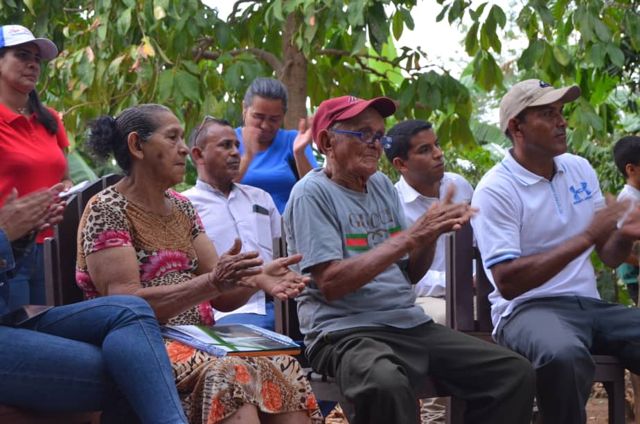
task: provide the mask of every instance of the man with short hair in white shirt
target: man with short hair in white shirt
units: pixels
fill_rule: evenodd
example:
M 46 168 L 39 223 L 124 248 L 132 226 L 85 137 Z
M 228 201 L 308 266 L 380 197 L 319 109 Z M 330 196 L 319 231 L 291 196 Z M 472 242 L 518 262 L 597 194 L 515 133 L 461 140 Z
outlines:
M 420 120 L 407 120 L 397 124 L 387 132 L 393 143 L 385 147 L 385 154 L 396 170 L 401 174 L 401 179 L 395 184 L 407 221 L 410 226 L 435 203 L 444 199 L 448 189 L 453 187 L 455 191 L 452 201 L 456 203 L 470 203 L 473 193 L 473 188 L 464 177 L 454 173 L 444 171 L 444 156 L 431 123 Z M 444 324 L 446 315 L 445 290 L 445 262 L 444 239 L 441 235 L 437 241 L 431 266 L 426 274 L 414 287 L 417 297 L 416 301 L 436 322 Z
M 190 141 L 191 155 L 198 171 L 198 179 L 195 186 L 183 193 L 194 205 L 202 221 L 206 233 L 218 252 L 225 252 L 230 248 L 236 238 L 241 239 L 243 251 L 258 251 L 261 259 L 266 263 L 273 259 L 273 238 L 281 236 L 281 217 L 270 195 L 262 189 L 232 182 L 239 172 L 240 156 L 238 149 L 239 142 L 233 127 L 226 121 L 208 117 L 203 122 L 192 134 Z M 215 312 L 215 323 L 239 323 L 252 324 L 274 330 L 273 302 L 266 302 L 264 292 L 260 290 L 253 294 L 245 305 L 231 312 Z
M 580 97 L 579 86 L 556 89 L 543 81 L 532 79 L 515 84 L 503 98 L 500 105 L 500 127 L 514 145 L 506 157 L 484 176 L 476 188 L 471 204 L 480 211 L 471 221 L 485 269 L 495 289 L 490 295 L 495 340 L 529 358 L 536 370 L 538 403 L 544 424 L 584 424 L 586 420 L 585 406 L 590 393 L 595 368 L 591 354 L 616 355 L 623 365 L 636 374 L 640 370 L 640 310 L 600 300 L 590 256 L 594 248 L 604 263 L 614 268 L 626 258 L 634 240 L 640 238 L 640 211 L 635 207 L 617 228 L 617 223 L 628 206 L 613 200 L 606 206 L 595 171 L 584 158 L 567 153 L 566 131 L 567 123 L 563 115 L 563 105 Z
M 412 225 L 435 203 L 445 199 L 448 190 L 453 188 L 455 192 L 452 201 L 456 203 L 470 203 L 473 193 L 473 187 L 460 175 L 444 171 L 444 156 L 431 123 L 420 120 L 405 120 L 392 127 L 387 134 L 393 141 L 384 148 L 386 157 L 401 175 L 400 179 L 395 185 L 408 225 Z M 417 304 L 436 322 L 444 325 L 446 320 L 445 281 L 445 260 L 444 237 L 440 236 L 437 240 L 431 265 L 426 273 L 414 287 Z M 446 417 L 446 398 L 431 398 L 422 400 L 421 413 L 424 422 L 431 424 L 445 423 Z

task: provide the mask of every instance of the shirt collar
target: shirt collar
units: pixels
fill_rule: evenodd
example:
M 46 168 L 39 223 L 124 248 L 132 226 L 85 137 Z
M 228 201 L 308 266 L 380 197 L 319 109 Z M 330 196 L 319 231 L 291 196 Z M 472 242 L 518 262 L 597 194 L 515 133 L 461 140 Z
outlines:
M 402 199 L 405 203 L 409 203 L 415 201 L 421 194 L 418 192 L 411 186 L 407 183 L 405 179 L 401 176 L 397 184 L 396 183 L 396 188 L 400 194 Z
M 228 196 L 225 196 L 223 192 L 198 178 L 196 181 L 195 187 L 199 189 L 211 192 L 219 196 L 226 198 Z M 232 183 L 231 189 L 230 192 L 230 197 L 237 188 L 237 187 L 236 183 Z
M 522 185 L 527 186 L 535 184 L 542 181 L 547 181 L 545 178 L 528 170 L 516 161 L 512 154 L 512 150 L 509 150 L 500 164 Z M 564 165 L 560 159 L 559 159 L 562 155 L 553 158 L 556 171 L 555 175 L 564 174 L 566 170 Z
M 443 193 L 443 188 L 447 186 L 447 175 L 446 172 L 440 182 L 439 195 L 441 197 L 432 197 L 423 195 L 412 187 L 402 176 L 400 178 L 396 185 L 397 192 L 399 192 L 404 203 L 410 203 L 414 201 L 419 198 L 432 199 L 436 199 L 442 197 Z
M 4 104 L 0 103 L 0 119 L 1 119 L 8 123 L 11 123 L 18 119 L 22 118 L 26 119 L 26 117 L 25 116 L 15 112 L 10 109 L 6 106 Z
M 640 190 L 628 184 L 625 184 L 625 188 L 630 191 L 638 198 L 640 198 Z

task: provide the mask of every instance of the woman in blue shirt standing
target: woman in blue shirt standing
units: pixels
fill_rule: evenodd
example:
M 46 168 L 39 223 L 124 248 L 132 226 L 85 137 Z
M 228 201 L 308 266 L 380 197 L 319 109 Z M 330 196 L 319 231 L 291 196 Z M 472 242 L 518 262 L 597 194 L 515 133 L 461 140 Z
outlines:
M 317 165 L 311 149 L 311 125 L 301 118 L 298 130 L 285 130 L 281 128 L 287 108 L 287 89 L 280 81 L 269 78 L 256 78 L 249 87 L 243 100 L 243 116 L 244 126 L 236 129 L 237 135 L 240 142 L 241 161 L 238 182 L 260 188 L 270 193 L 280 213 L 284 211 L 291 189 L 296 182 Z

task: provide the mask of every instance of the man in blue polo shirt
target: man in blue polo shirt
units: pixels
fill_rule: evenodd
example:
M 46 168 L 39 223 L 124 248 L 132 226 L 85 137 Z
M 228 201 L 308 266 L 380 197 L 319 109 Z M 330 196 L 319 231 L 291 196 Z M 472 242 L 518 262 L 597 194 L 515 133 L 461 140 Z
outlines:
M 589 395 L 595 368 L 591 354 L 608 354 L 617 356 L 624 366 L 637 373 L 640 369 L 640 309 L 600 301 L 590 257 L 594 247 L 605 264 L 614 267 L 626 258 L 634 240 L 640 238 L 640 212 L 635 207 L 621 220 L 628 205 L 612 201 L 606 206 L 595 171 L 584 158 L 567 153 L 566 133 L 567 123 L 563 116 L 563 104 L 578 99 L 581 90 L 577 86 L 555 89 L 546 83 L 533 79 L 515 84 L 500 102 L 500 128 L 514 145 L 505 158 L 485 175 L 477 187 L 471 204 L 481 211 L 471 220 L 487 274 L 496 289 L 490 294 L 495 340 L 532 360 L 537 376 L 537 397 L 543 423 L 582 424 L 586 421 L 585 406 Z

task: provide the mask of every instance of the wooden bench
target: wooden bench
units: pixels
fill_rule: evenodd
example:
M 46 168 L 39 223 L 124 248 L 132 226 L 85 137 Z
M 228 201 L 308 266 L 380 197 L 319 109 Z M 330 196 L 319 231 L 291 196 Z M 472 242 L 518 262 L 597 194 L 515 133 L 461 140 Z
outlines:
M 448 233 L 445 237 L 446 276 L 447 294 L 447 323 L 452 328 L 481 338 L 493 342 L 491 335 L 493 328 L 490 312 L 491 306 L 487 295 L 494 289 L 484 271 L 480 254 L 473 242 L 473 234 L 471 226 L 467 224 L 457 232 Z M 601 382 L 608 394 L 608 423 L 613 424 L 625 424 L 625 400 L 624 369 L 615 356 L 601 355 L 592 355 L 596 365 L 594 382 Z M 475 288 L 474 285 L 474 271 L 475 273 Z
M 54 228 L 54 237 L 46 239 L 44 243 L 44 259 L 46 298 L 47 304 L 54 306 L 69 304 L 83 300 L 82 291 L 75 285 L 75 264 L 77 244 L 77 230 L 80 218 L 89 199 L 103 189 L 119 180 L 122 176 L 110 174 L 90 184 L 80 192 L 70 197 L 64 212 L 63 221 Z M 15 424 L 96 424 L 100 422 L 100 412 L 49 412 L 30 410 L 7 405 L 0 405 L 0 423 Z

